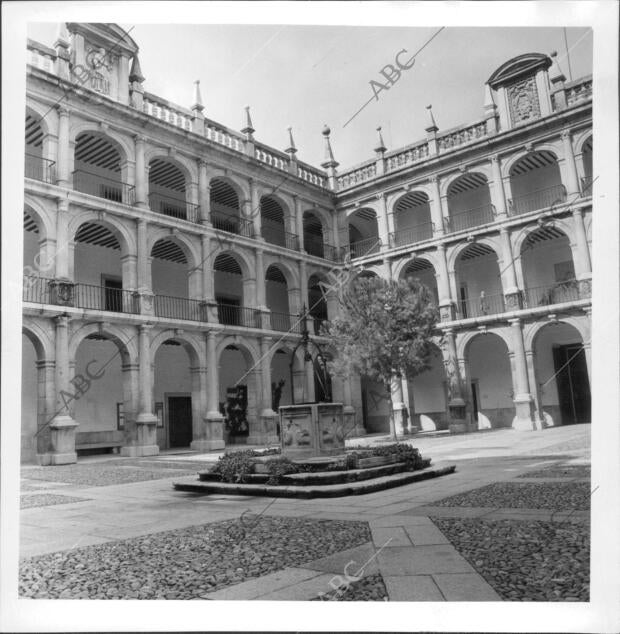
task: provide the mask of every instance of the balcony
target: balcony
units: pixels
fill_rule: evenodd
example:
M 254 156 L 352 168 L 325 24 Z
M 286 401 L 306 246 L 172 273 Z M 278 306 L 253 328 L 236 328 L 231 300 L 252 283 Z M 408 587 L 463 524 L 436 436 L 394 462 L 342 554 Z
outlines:
M 152 211 L 165 215 L 195 223 L 199 223 L 199 206 L 185 201 L 185 200 L 169 197 L 156 193 L 151 193 L 149 196 L 149 206 Z
M 480 297 L 464 300 L 460 300 L 457 305 L 458 319 L 465 319 L 505 313 L 505 302 L 503 293 L 493 295 L 481 295 Z
M 539 287 L 529 288 L 524 291 L 524 308 L 532 308 L 580 300 L 578 284 L 576 280 L 572 279 L 553 284 Z
M 26 154 L 25 159 L 25 177 L 51 184 L 54 184 L 56 180 L 55 167 L 55 162 L 35 155 Z
M 509 200 L 509 211 L 510 215 L 519 215 L 533 211 L 547 208 L 566 201 L 566 190 L 564 186 L 560 184 L 547 188 L 538 190 Z
M 246 219 L 216 211 L 210 211 L 210 219 L 212 226 L 216 229 L 231 233 L 248 237 L 253 237 L 253 224 L 251 220 Z
M 135 190 L 134 186 L 123 182 L 107 178 L 100 175 L 82 170 L 75 170 L 73 173 L 73 187 L 77 191 L 95 196 L 108 200 L 129 205 L 134 205 L 135 201 Z
M 299 240 L 297 235 L 285 231 L 279 227 L 276 227 L 268 225 L 263 225 L 261 229 L 261 233 L 266 242 L 293 250 L 299 250 Z
M 377 236 L 365 239 L 350 243 L 348 248 L 351 258 L 357 258 L 380 252 L 381 241 Z
M 242 306 L 237 304 L 217 301 L 218 320 L 220 324 L 245 327 L 250 328 L 260 328 L 260 314 L 256 309 Z
M 179 297 L 160 295 L 154 295 L 154 310 L 155 316 L 164 318 L 195 321 L 207 321 L 206 314 L 203 309 L 203 303 L 199 300 Z
M 270 312 L 270 321 L 271 329 L 280 332 L 290 332 L 300 334 L 301 332 L 301 325 L 299 316 L 272 311 Z
M 403 246 L 426 240 L 432 238 L 434 227 L 433 222 L 427 222 L 417 225 L 403 228 L 389 234 L 390 247 L 396 247 Z
M 448 231 L 455 232 L 465 230 L 493 222 L 495 218 L 495 207 L 490 204 L 455 213 L 446 218 Z

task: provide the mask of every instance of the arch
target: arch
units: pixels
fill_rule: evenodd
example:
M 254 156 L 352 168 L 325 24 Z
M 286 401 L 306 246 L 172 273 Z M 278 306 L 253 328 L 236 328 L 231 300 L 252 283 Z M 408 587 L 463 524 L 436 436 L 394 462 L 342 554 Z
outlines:
M 380 248 L 380 241 L 378 227 L 378 216 L 376 210 L 369 206 L 366 206 L 355 210 L 347 218 L 348 222 L 349 240 L 349 248 L 352 257 L 361 257 L 369 254 L 378 252 Z
M 187 188 L 190 183 L 195 183 L 198 179 L 198 171 L 195 163 L 181 154 L 177 153 L 172 154 L 164 149 L 157 147 L 147 146 L 145 149 L 145 165 L 149 166 L 155 159 L 172 165 L 181 171 L 185 179 L 185 184 Z
M 404 187 L 387 195 L 386 202 L 387 208 L 389 213 L 393 213 L 395 204 L 397 201 L 408 193 L 419 192 L 425 194 L 428 199 L 432 201 L 434 194 L 434 190 L 429 183 L 415 183 L 405 185 Z M 364 206 L 369 206 L 375 209 L 375 205 L 371 203 L 364 203 Z M 376 208 L 375 211 L 379 212 Z
M 151 363 L 154 363 L 156 354 L 160 347 L 167 341 L 172 340 L 182 345 L 188 354 L 191 366 L 196 367 L 204 366 L 206 362 L 203 351 L 203 345 L 199 336 L 192 333 L 187 333 L 179 334 L 175 329 L 167 329 L 157 333 L 151 338 L 149 347 Z
M 506 346 L 508 352 L 513 353 L 512 344 L 512 336 L 508 327 L 501 327 L 499 328 L 494 328 L 484 332 L 476 331 L 467 331 L 459 333 L 456 338 L 457 356 L 460 359 L 466 359 L 468 355 L 468 351 L 471 343 L 474 338 L 490 335 L 494 335 L 500 338 Z
M 74 360 L 79 346 L 85 339 L 93 335 L 112 341 L 116 346 L 121 356 L 122 364 L 138 363 L 137 335 L 132 336 L 121 327 L 111 324 L 88 323 L 79 326 L 71 335 L 69 342 L 69 359 Z
M 536 143 L 535 148 L 533 149 L 524 149 L 504 159 L 501 164 L 502 178 L 509 179 L 515 165 L 531 154 L 536 154 L 540 152 L 546 152 L 549 154 L 553 155 L 553 159 L 557 162 L 560 156 L 563 156 L 561 142 L 557 141 L 558 142 L 550 142 Z
M 262 236 L 268 243 L 291 248 L 297 248 L 288 239 L 287 233 L 290 233 L 290 213 L 288 208 L 279 196 L 272 194 L 268 194 L 260 197 L 259 202 L 261 221 L 261 230 Z
M 135 255 L 137 251 L 135 232 L 126 225 L 124 221 L 111 214 L 106 214 L 101 218 L 101 214 L 93 210 L 86 210 L 70 218 L 68 226 L 68 233 L 71 242 L 75 242 L 77 233 L 81 226 L 88 223 L 99 225 L 110 231 L 119 241 L 121 253 L 124 255 L 129 254 Z
M 24 201 L 24 209 L 34 216 L 37 223 L 39 232 L 41 235 L 41 239 L 55 239 L 56 231 L 55 222 L 50 212 L 40 200 L 34 198 L 25 192 Z
M 218 344 L 216 350 L 216 356 L 218 365 L 220 364 L 222 352 L 229 346 L 233 346 L 240 349 L 248 364 L 256 369 L 259 369 L 260 357 L 260 350 L 257 343 L 247 338 L 236 335 L 230 335 L 223 338 Z
M 491 198 L 487 175 L 482 171 L 477 170 L 458 175 L 451 179 L 446 188 L 446 201 L 448 209 L 448 218 L 450 231 L 457 231 L 464 230 L 492 222 L 494 221 L 495 211 Z
M 37 357 L 37 361 L 48 360 L 54 360 L 55 354 L 54 344 L 49 337 L 41 327 L 34 323 L 22 324 L 22 334 L 28 338 L 34 347 Z
M 414 275 L 416 272 L 430 270 L 436 276 L 436 271 L 434 266 L 430 259 L 426 257 L 421 257 L 415 256 L 404 261 L 401 267 L 397 279 L 403 279 L 410 275 Z
M 485 164 L 480 164 L 473 166 L 469 166 L 460 170 L 457 172 L 450 173 L 446 178 L 441 180 L 439 184 L 440 194 L 443 197 L 448 196 L 448 192 L 458 180 L 469 175 L 477 174 L 484 178 L 487 183 L 492 180 L 492 171 L 490 166 Z
M 589 343 L 590 331 L 589 327 L 586 322 L 586 318 L 574 316 L 563 316 L 557 321 L 537 321 L 530 324 L 525 328 L 523 333 L 525 352 L 533 351 L 538 334 L 547 326 L 557 323 L 564 323 L 572 327 L 576 330 L 584 344 Z
M 264 259 L 264 273 L 265 275 L 270 266 L 275 266 L 280 269 L 286 281 L 287 286 L 291 289 L 299 289 L 300 285 L 299 282 L 299 272 L 297 267 L 293 267 L 292 264 L 282 259 L 277 255 L 273 254 L 265 254 Z
M 278 405 L 287 405 L 293 402 L 298 403 L 302 400 L 302 396 L 304 391 L 305 378 L 303 352 L 301 347 L 299 347 L 292 358 L 294 346 L 289 342 L 282 341 L 271 347 L 268 354 L 268 361 L 270 368 L 270 373 L 273 393 L 273 386 L 278 384 L 281 379 L 285 381 L 281 391 L 281 399 Z M 293 374 L 291 379 L 291 359 L 293 362 L 292 372 Z M 277 408 L 273 408 L 277 413 Z
M 148 203 L 151 210 L 155 212 L 185 220 L 197 220 L 193 209 L 190 205 L 192 177 L 192 173 L 184 163 L 176 159 L 163 154 L 159 154 L 151 157 L 148 163 Z
M 214 252 L 213 270 L 221 270 L 216 268 L 223 255 L 233 259 L 240 269 L 240 274 L 244 280 L 250 279 L 254 279 L 255 275 L 253 273 L 255 269 L 254 263 L 250 262 L 246 254 L 240 250 L 233 250 L 225 248 L 227 249 L 219 249 Z
M 114 130 L 108 127 L 104 128 L 96 123 L 89 121 L 76 121 L 71 119 L 69 134 L 70 144 L 74 146 L 77 142 L 78 137 L 83 134 L 91 133 L 92 135 L 101 137 L 108 141 L 120 154 L 122 164 L 128 161 L 135 161 L 135 145 L 133 141 L 118 133 Z
M 448 250 L 447 255 L 447 260 L 448 270 L 451 271 L 455 270 L 456 263 L 465 251 L 475 245 L 483 245 L 491 249 L 495 254 L 499 260 L 502 252 L 500 243 L 498 238 L 489 236 L 476 236 L 475 242 L 460 242 Z M 430 260 L 430 254 L 425 253 L 424 257 Z
M 325 229 L 326 225 L 322 216 L 317 209 L 311 209 L 303 212 L 302 218 L 303 242 L 305 251 L 310 254 L 319 257 L 323 257 L 326 233 Z
M 419 258 L 419 257 L 429 262 L 432 266 L 436 273 L 439 270 L 437 261 L 436 252 L 425 251 L 422 256 L 415 253 L 412 253 L 407 257 L 400 258 L 392 263 L 393 279 L 398 279 L 401 277 L 403 269 L 414 259 Z
M 393 246 L 400 246 L 430 239 L 433 234 L 433 224 L 431 218 L 430 200 L 427 194 L 419 190 L 414 190 L 404 194 L 395 201 L 393 207 L 394 234 L 392 240 Z
M 153 249 L 157 243 L 163 240 L 174 244 L 178 246 L 184 254 L 189 270 L 193 270 L 200 266 L 201 256 L 199 249 L 190 236 L 182 232 L 170 233 L 170 229 L 159 228 L 154 231 L 149 232 L 147 242 L 147 251 L 152 258 Z
M 574 136 L 574 149 L 576 155 L 583 154 L 584 150 L 588 151 L 588 147 L 586 145 L 589 141 L 590 151 L 592 147 L 593 141 L 593 134 L 591 128 L 587 128 Z
M 31 115 L 42 128 L 45 135 L 50 134 L 52 130 L 57 129 L 58 117 L 56 110 L 46 105 L 41 104 L 35 101 L 29 101 L 26 105 L 26 116 L 28 116 L 28 111 L 30 111 Z
M 30 178 L 49 183 L 55 183 L 55 174 L 53 162 L 49 162 L 50 157 L 49 126 L 45 116 L 41 116 L 27 103 L 25 117 L 25 177 Z
M 238 209 L 240 209 L 244 201 L 250 199 L 250 194 L 247 185 L 239 179 L 232 175 L 228 174 L 214 174 L 209 178 L 208 185 L 211 191 L 212 201 L 213 203 L 213 190 L 220 182 L 230 188 L 237 198 Z
M 535 226 L 525 226 L 511 234 L 512 247 L 513 253 L 521 253 L 522 248 L 525 241 L 529 235 L 545 227 L 557 228 L 568 237 L 571 243 L 576 243 L 576 238 L 574 232 L 574 226 L 571 218 L 553 218 L 550 222 Z

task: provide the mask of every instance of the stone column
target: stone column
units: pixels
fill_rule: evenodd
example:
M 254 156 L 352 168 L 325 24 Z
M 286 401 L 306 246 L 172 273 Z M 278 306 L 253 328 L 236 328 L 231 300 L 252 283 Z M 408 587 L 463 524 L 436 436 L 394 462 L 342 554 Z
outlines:
M 203 419 L 206 426 L 205 439 L 202 443 L 200 449 L 202 451 L 221 449 L 225 448 L 224 435 L 224 419 L 219 410 L 219 363 L 217 357 L 217 346 L 216 333 L 212 331 L 208 331 L 206 335 L 207 353 L 207 412 Z
M 150 259 L 148 251 L 148 242 L 147 237 L 149 228 L 147 220 L 142 218 L 137 218 L 137 282 L 140 301 L 140 313 L 146 315 L 154 315 L 154 296 L 151 286 L 151 274 Z
M 454 304 L 451 298 L 449 277 L 446 256 L 446 252 L 445 245 L 439 243 L 437 250 L 439 269 L 436 274 L 438 289 L 439 299 L 440 317 L 441 321 L 451 321 L 455 318 Z
M 521 294 L 517 284 L 516 273 L 509 232 L 504 226 L 500 230 L 500 237 L 502 249 L 503 271 L 504 273 L 501 282 L 507 286 L 503 289 L 507 310 L 518 310 L 522 308 L 521 298 Z
M 303 211 L 301 202 L 298 196 L 294 195 L 293 197 L 294 201 L 294 208 L 295 214 L 299 248 L 301 252 L 305 251 L 304 235 L 303 216 Z
M 248 444 L 274 444 L 279 442 L 277 431 L 278 414 L 272 408 L 271 374 L 270 359 L 270 347 L 273 340 L 269 337 L 262 336 L 260 339 L 261 359 L 260 357 L 261 393 L 261 397 L 262 405 L 259 417 L 260 423 L 260 427 L 258 433 L 252 434 L 248 439 Z
M 429 180 L 432 191 L 432 198 L 430 201 L 430 207 L 431 217 L 434 227 L 433 235 L 443 235 L 448 227 L 445 226 L 442 210 L 438 176 L 431 176 Z
M 146 171 L 145 156 L 145 138 L 140 135 L 134 135 L 135 145 L 136 160 L 135 167 L 135 180 L 136 206 L 140 208 L 148 208 L 147 197 Z
M 69 187 L 69 155 L 70 151 L 69 144 L 69 110 L 63 105 L 57 105 L 58 119 L 58 141 L 57 154 L 56 177 L 56 185 L 63 187 Z
M 300 279 L 301 305 L 309 309 L 308 302 L 308 285 L 307 266 L 305 261 L 301 260 L 299 263 Z
M 448 400 L 449 428 L 451 433 L 460 433 L 468 431 L 466 412 L 466 402 L 464 396 L 459 362 L 457 354 L 455 332 L 450 328 L 444 331 L 445 337 L 445 346 L 443 350 L 447 384 L 448 388 Z
M 332 218 L 332 230 L 333 234 L 332 241 L 332 245 L 338 254 L 340 244 L 339 221 L 337 209 L 334 208 Z
M 211 224 L 210 217 L 210 188 L 207 175 L 207 163 L 203 160 L 198 160 L 199 174 L 199 180 L 198 184 L 199 190 L 199 203 L 200 209 L 199 213 L 200 223 L 208 226 Z
M 505 219 L 507 215 L 506 199 L 501 171 L 501 164 L 498 154 L 491 155 L 491 161 L 493 184 L 491 192 L 492 199 L 496 209 L 498 219 Z
M 253 222 L 254 236 L 257 239 L 262 239 L 262 220 L 260 208 L 260 200 L 257 187 L 255 181 L 251 178 L 249 179 L 250 195 L 250 200 L 245 202 L 245 218 Z
M 75 448 L 75 435 L 78 424 L 73 418 L 68 406 L 75 400 L 74 393 L 79 394 L 79 388 L 76 383 L 72 389 L 69 377 L 70 371 L 68 343 L 68 329 L 69 317 L 65 315 L 60 315 L 55 318 L 55 386 L 56 392 L 55 413 L 50 424 L 50 453 L 42 457 L 42 464 L 55 465 L 77 463 L 77 456 Z
M 55 277 L 60 280 L 69 280 L 69 234 L 68 224 L 69 220 L 68 213 L 68 200 L 60 197 L 57 204 L 56 229 L 56 258 Z
M 380 201 L 380 210 L 377 216 L 379 238 L 381 242 L 381 250 L 385 250 L 389 248 L 390 244 L 389 237 L 389 229 L 386 194 L 382 193 L 376 195 L 376 199 Z
M 524 346 L 521 322 L 521 319 L 512 319 L 510 322 L 512 329 L 512 334 L 514 349 L 514 370 L 515 374 L 513 380 L 515 388 L 515 394 L 514 399 L 516 414 L 512 424 L 513 429 L 522 430 L 534 430 L 533 415 L 533 405 L 529 385 L 527 365 Z
M 578 197 L 580 194 L 579 181 L 576 166 L 572 143 L 570 130 L 566 129 L 561 132 L 561 137 L 563 144 L 563 149 L 565 164 L 566 189 L 569 197 Z
M 160 454 L 156 436 L 157 417 L 152 412 L 152 383 L 150 341 L 149 331 L 153 327 L 149 324 L 140 324 L 139 331 L 139 412 L 136 418 L 136 433 L 135 444 L 126 446 L 121 448 L 121 454 L 125 456 L 141 457 Z
M 572 212 L 576 243 L 573 249 L 573 256 L 574 260 L 576 277 L 578 281 L 580 298 L 586 299 L 591 297 L 591 280 L 592 276 L 591 267 L 591 262 L 584 222 L 582 209 L 574 208 Z
M 215 298 L 213 273 L 212 264 L 213 260 L 211 256 L 212 240 L 210 236 L 203 234 L 201 238 L 202 274 L 201 278 L 202 282 L 202 286 L 201 293 L 202 297 L 201 306 L 201 320 L 207 322 L 218 323 L 218 317 L 217 304 Z

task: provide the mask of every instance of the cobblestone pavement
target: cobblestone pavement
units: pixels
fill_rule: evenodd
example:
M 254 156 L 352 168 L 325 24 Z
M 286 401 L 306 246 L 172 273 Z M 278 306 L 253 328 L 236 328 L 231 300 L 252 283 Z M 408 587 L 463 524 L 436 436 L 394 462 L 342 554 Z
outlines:
M 40 493 L 41 494 L 22 495 L 20 499 L 20 508 L 24 509 L 61 504 L 66 504 L 70 503 L 88 501 L 88 498 L 69 496 L 56 494 Z
M 550 467 L 521 475 L 520 478 L 556 478 L 579 479 L 590 479 L 591 475 L 591 470 L 589 465 L 559 465 Z

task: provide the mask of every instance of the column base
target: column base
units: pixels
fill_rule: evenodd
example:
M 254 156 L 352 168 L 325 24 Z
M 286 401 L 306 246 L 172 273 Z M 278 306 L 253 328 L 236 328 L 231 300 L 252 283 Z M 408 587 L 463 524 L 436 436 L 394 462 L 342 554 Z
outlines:
M 131 445 L 127 446 L 121 447 L 120 455 L 124 457 L 143 457 L 159 455 L 159 445 Z
M 225 449 L 225 443 L 223 439 L 214 439 L 210 440 L 195 440 L 190 443 L 190 448 L 195 451 L 201 452 L 201 453 Z
M 50 438 L 52 450 L 45 455 L 46 464 L 51 465 L 72 464 L 77 462 L 77 454 L 75 448 L 75 430 L 79 425 L 74 419 L 67 415 L 60 415 L 55 417 L 50 424 Z
M 407 407 L 402 403 L 395 403 L 393 407 L 394 423 L 397 436 L 405 436 L 408 432 L 408 414 Z
M 40 466 L 52 466 L 69 464 L 73 464 L 77 463 L 77 456 L 76 452 L 69 452 L 65 453 L 55 453 L 37 454 L 36 458 L 37 462 Z
M 516 414 L 512 423 L 512 429 L 519 431 L 532 431 L 536 429 L 534 421 L 533 401 L 529 394 L 524 394 L 520 395 L 516 395 L 514 401 Z
M 469 431 L 468 425 L 466 421 L 457 421 L 449 423 L 449 430 L 451 434 L 465 433 Z

